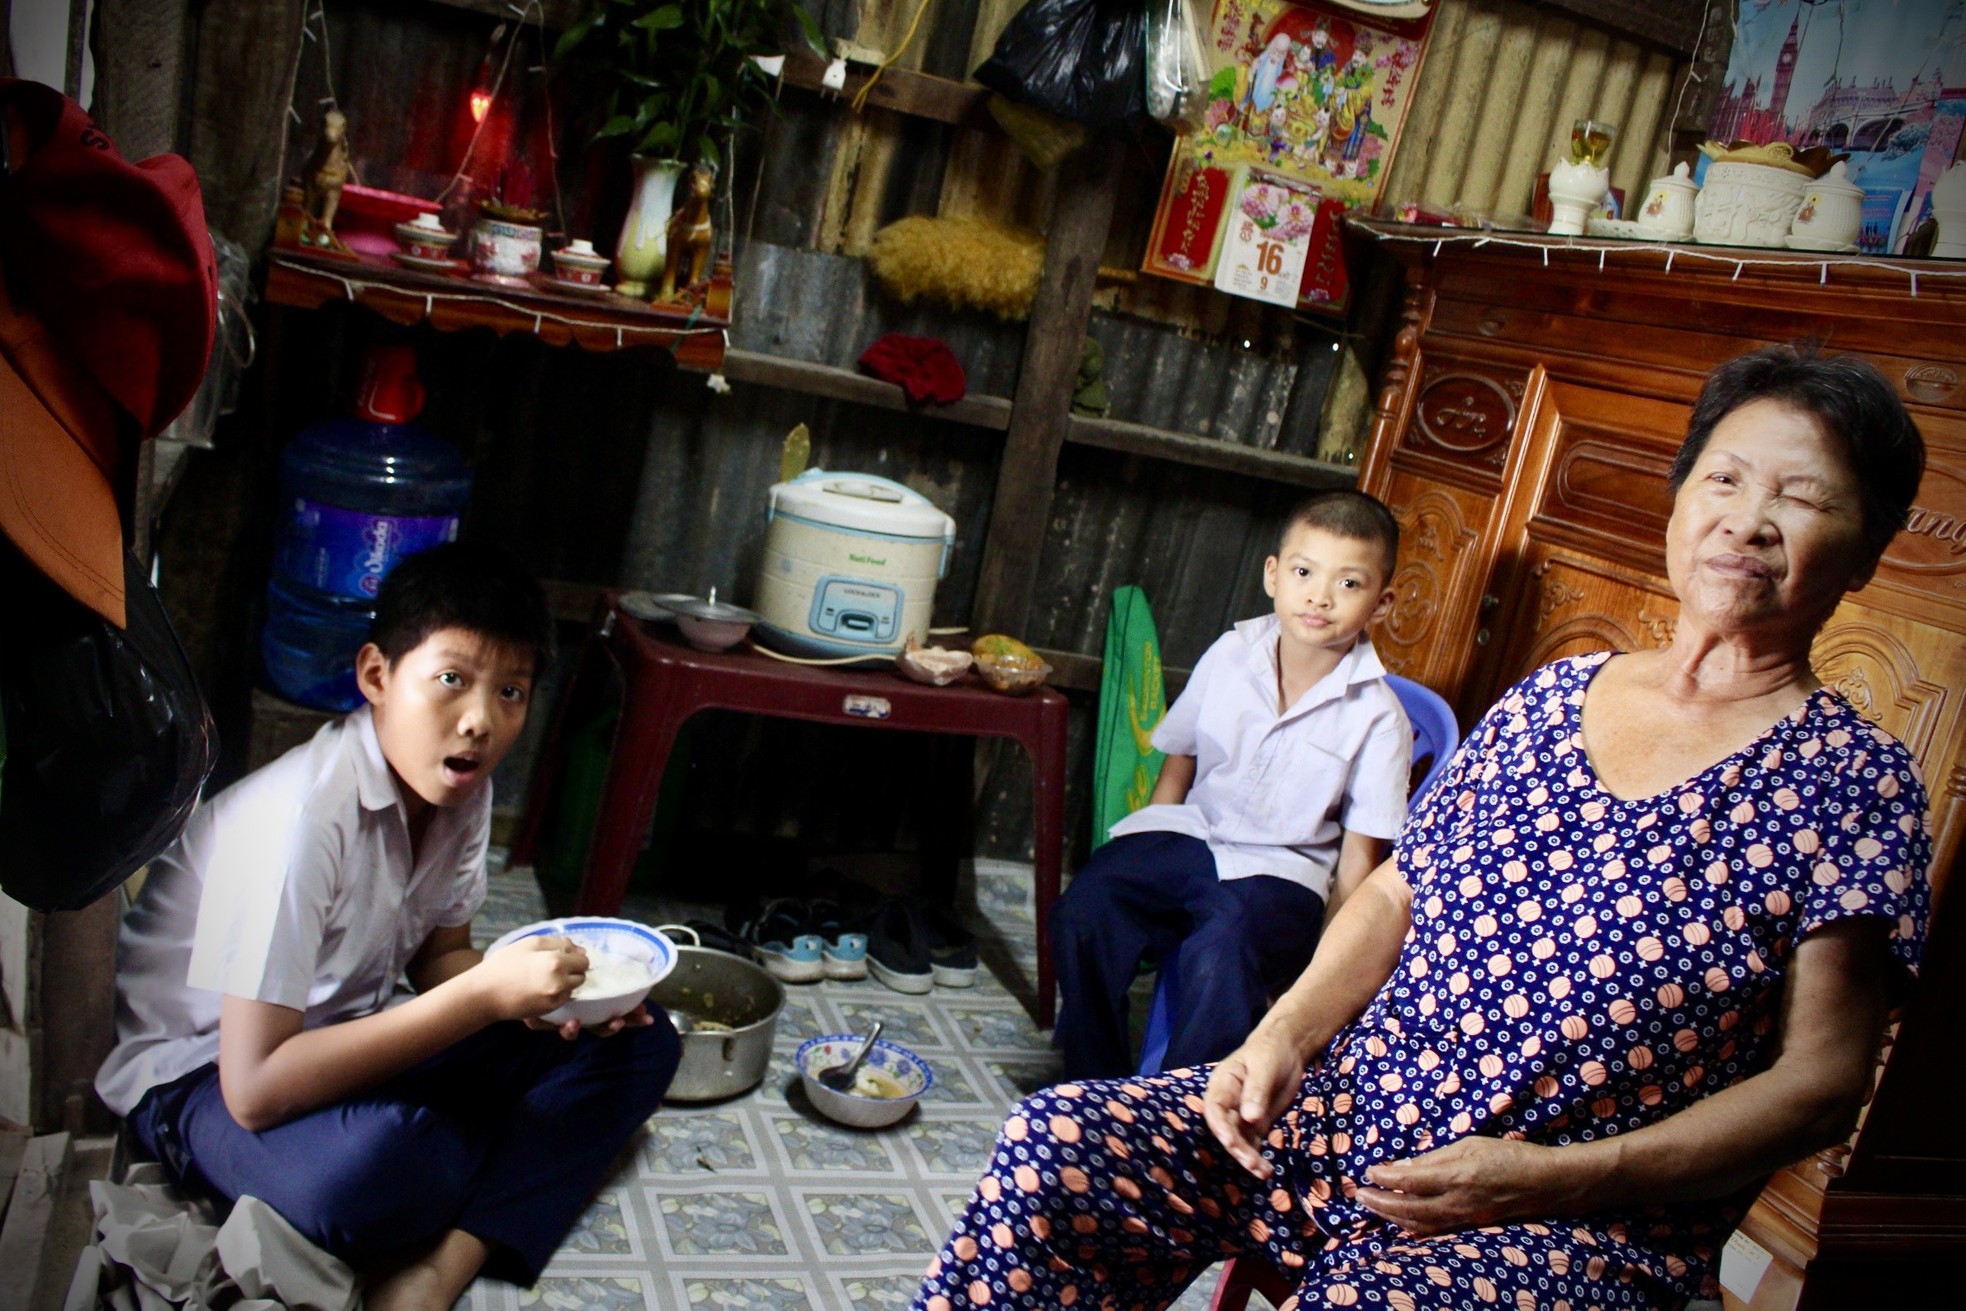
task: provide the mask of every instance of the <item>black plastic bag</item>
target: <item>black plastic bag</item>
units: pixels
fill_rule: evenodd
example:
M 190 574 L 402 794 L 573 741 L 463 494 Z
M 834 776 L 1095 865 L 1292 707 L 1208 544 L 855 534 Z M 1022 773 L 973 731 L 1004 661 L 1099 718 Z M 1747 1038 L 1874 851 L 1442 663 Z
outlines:
M 5 714 L 7 748 L 0 783 L 0 889 L 23 904 L 44 911 L 80 909 L 117 887 L 179 835 L 216 760 L 217 740 L 210 714 L 159 597 L 133 556 L 125 555 L 127 628 L 119 631 L 31 568 L 10 544 L 0 540 L 0 712 Z
M 988 59 L 975 72 L 974 79 L 1002 95 L 1092 128 L 1111 128 L 1146 116 L 1144 81 L 1145 0 L 1032 0 L 1008 22 Z

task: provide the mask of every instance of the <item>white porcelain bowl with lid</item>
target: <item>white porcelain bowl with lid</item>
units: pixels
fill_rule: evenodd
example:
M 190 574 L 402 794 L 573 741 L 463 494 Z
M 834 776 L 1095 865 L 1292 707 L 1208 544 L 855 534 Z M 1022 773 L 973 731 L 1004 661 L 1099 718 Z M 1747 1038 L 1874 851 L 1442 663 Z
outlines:
M 1793 221 L 1788 243 L 1792 248 L 1825 251 L 1853 250 L 1862 226 L 1863 190 L 1848 180 L 1845 163 L 1840 161 L 1832 165 L 1827 174 L 1805 185 L 1802 204 Z

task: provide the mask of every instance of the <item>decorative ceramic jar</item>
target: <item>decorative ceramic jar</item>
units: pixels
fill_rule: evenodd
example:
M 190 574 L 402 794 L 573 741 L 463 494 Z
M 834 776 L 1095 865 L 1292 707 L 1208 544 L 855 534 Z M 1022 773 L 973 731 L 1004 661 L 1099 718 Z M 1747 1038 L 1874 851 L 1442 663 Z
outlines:
M 1966 259 L 1966 161 L 1948 168 L 1933 185 L 1931 192 L 1933 214 L 1939 224 L 1937 238 L 1930 254 L 1935 258 Z
M 1863 190 L 1847 180 L 1845 163 L 1837 162 L 1826 175 L 1805 186 L 1804 200 L 1794 220 L 1787 243 L 1792 249 L 1841 252 L 1853 250 L 1862 225 Z
M 674 200 L 676 184 L 685 167 L 680 160 L 637 156 L 631 159 L 635 172 L 634 192 L 615 253 L 616 288 L 621 294 L 640 297 L 648 295 L 650 280 L 659 276 L 666 262 L 667 228 Z
M 1691 180 L 1689 166 L 1683 162 L 1675 166 L 1671 174 L 1654 179 L 1647 187 L 1647 198 L 1634 219 L 1641 236 L 1657 240 L 1682 241 L 1693 235 L 1696 203 L 1699 187 Z
M 561 282 L 583 287 L 596 287 L 601 285 L 603 274 L 610 262 L 609 258 L 597 252 L 587 239 L 576 239 L 553 254 L 554 272 Z
M 439 215 L 432 213 L 419 213 L 413 221 L 394 225 L 393 231 L 403 251 L 419 259 L 438 260 L 447 257 L 455 235 L 444 228 Z
M 1548 189 L 1553 215 L 1548 231 L 1552 235 L 1583 235 L 1587 216 L 1602 203 L 1609 186 L 1609 174 L 1606 168 L 1589 163 L 1564 160 L 1551 167 Z
M 1786 141 L 1757 146 L 1742 143 L 1729 147 L 1701 146 L 1712 160 L 1695 202 L 1694 240 L 1706 243 L 1767 247 L 1784 247 L 1807 190 L 1818 174 L 1810 167 L 1795 160 L 1793 147 Z
M 484 277 L 522 280 L 540 267 L 543 231 L 537 226 L 481 217 L 472 228 L 469 239 L 469 260 L 474 273 Z

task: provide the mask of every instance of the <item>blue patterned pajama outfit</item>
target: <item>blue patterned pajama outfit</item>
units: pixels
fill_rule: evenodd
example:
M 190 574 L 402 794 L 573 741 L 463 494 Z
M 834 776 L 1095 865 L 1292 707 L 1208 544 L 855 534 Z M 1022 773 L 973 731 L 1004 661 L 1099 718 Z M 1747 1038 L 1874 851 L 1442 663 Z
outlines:
M 1561 1146 L 1645 1127 L 1769 1065 L 1786 963 L 1798 938 L 1836 919 L 1876 916 L 1889 924 L 1894 960 L 1914 973 L 1930 898 L 1926 796 L 1908 752 L 1826 688 L 1736 753 L 1660 795 L 1625 802 L 1601 787 L 1583 749 L 1579 719 L 1585 690 L 1605 655 L 1560 660 L 1519 683 L 1478 724 L 1403 833 L 1396 859 L 1413 894 L 1412 922 L 1392 977 L 1304 1079 L 1297 1101 L 1267 1136 L 1272 1179 L 1255 1181 L 1215 1143 L 1200 1114 L 1208 1070 L 1052 1087 L 1014 1106 L 976 1193 L 915 1301 L 916 1308 L 1163 1308 L 1207 1264 L 1243 1252 L 1259 1254 L 1298 1281 L 1298 1306 L 1581 1311 L 1679 1305 L 1686 1296 L 1714 1294 L 1717 1253 L 1757 1189 L 1719 1199 L 1413 1238 L 1355 1202 L 1354 1191 L 1370 1165 L 1413 1157 L 1473 1134 Z

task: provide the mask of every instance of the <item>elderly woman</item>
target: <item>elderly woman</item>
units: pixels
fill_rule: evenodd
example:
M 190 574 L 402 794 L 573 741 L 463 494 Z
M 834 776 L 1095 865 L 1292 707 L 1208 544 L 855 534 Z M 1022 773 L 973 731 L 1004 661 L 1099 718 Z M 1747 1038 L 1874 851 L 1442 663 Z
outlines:
M 1864 585 L 1907 512 L 1923 469 L 1923 442 L 1889 386 L 1868 364 L 1775 348 L 1727 362 L 1707 381 L 1673 470 L 1666 564 L 1682 613 L 1667 649 L 1561 659 L 1514 686 L 1474 729 L 1406 824 L 1395 858 L 1374 872 L 1326 929 L 1314 961 L 1239 1050 L 1214 1067 L 1047 1089 L 1012 1108 L 985 1176 L 918 1296 L 919 1308 L 1162 1307 L 1212 1261 L 1244 1252 L 1272 1262 L 1297 1282 L 1299 1308 L 1667 1308 L 1714 1289 L 1718 1250 L 1770 1171 L 1846 1134 L 1868 1089 L 1886 1010 L 1915 971 L 1928 904 L 1926 798 L 1909 754 L 1811 674 L 1810 643 L 1845 594 Z

